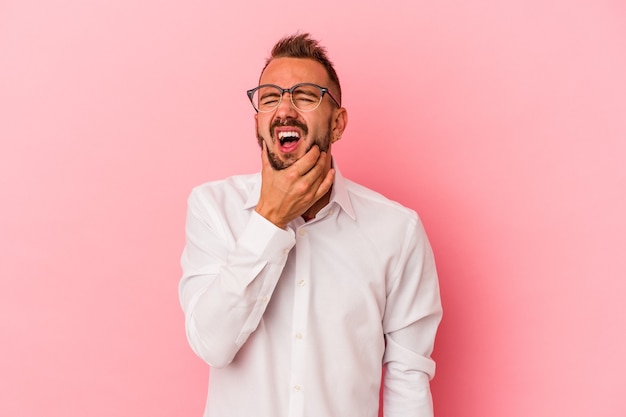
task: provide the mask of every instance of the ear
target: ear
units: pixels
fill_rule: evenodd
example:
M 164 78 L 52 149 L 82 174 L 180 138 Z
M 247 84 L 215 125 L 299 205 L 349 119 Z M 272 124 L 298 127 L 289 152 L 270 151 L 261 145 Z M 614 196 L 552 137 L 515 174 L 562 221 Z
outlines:
M 334 111 L 332 124 L 331 125 L 331 144 L 339 140 L 340 140 L 347 125 L 348 121 L 348 117 L 347 110 L 342 107 Z

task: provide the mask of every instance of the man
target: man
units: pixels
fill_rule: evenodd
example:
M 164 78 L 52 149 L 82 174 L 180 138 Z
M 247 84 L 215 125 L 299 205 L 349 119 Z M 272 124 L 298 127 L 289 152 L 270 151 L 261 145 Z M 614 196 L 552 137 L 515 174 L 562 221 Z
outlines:
M 437 277 L 432 252 L 418 216 L 412 211 L 344 178 L 331 157 L 332 145 L 341 138 L 348 121 L 346 109 L 342 107 L 339 79 L 323 48 L 306 33 L 285 38 L 276 44 L 255 88 L 247 92 L 256 112 L 255 121 L 262 162 L 261 174 L 237 176 L 199 186 L 190 195 L 186 230 L 187 242 L 182 258 L 183 276 L 180 285 L 181 303 L 185 312 L 187 336 L 194 351 L 212 367 L 205 417 L 377 417 L 381 379 L 384 366 L 384 412 L 387 417 L 424 417 L 433 415 L 429 384 L 435 369 L 431 354 L 441 312 Z

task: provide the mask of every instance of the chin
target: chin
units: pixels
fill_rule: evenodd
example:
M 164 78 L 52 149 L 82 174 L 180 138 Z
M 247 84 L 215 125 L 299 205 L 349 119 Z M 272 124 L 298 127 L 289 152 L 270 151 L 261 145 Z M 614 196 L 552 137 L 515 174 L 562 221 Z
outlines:
M 296 157 L 291 154 L 289 154 L 282 156 L 268 149 L 267 151 L 268 159 L 270 163 L 275 170 L 283 170 L 287 168 L 297 161 L 301 157 Z

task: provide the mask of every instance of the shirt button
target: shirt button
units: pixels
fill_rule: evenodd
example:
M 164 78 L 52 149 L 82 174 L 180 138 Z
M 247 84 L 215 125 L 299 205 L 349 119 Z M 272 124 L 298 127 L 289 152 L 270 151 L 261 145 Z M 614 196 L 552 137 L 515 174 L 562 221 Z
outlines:
M 299 385 L 294 385 L 293 388 L 294 391 L 299 391 L 301 390 L 301 386 Z
M 266 302 L 268 301 L 268 297 L 267 296 L 263 296 L 261 299 L 262 302 Z
M 302 287 L 305 286 L 305 280 L 300 280 L 298 283 L 298 285 Z
M 298 232 L 299 235 L 302 236 L 306 235 L 306 231 L 304 229 L 300 229 Z
M 289 254 L 290 250 L 291 249 L 287 248 L 283 250 L 284 254 L 287 254 L 285 255 Z
M 296 333 L 295 336 L 295 338 L 299 340 L 303 339 L 303 335 L 300 333 Z

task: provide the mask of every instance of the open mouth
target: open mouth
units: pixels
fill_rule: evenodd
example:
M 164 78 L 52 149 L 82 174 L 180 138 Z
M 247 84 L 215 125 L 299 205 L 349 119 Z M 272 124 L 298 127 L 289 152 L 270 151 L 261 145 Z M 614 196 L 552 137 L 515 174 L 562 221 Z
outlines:
M 296 148 L 298 143 L 300 139 L 300 132 L 293 130 L 289 130 L 287 131 L 280 131 L 277 133 L 277 137 L 280 144 L 280 147 L 283 152 L 291 152 Z

